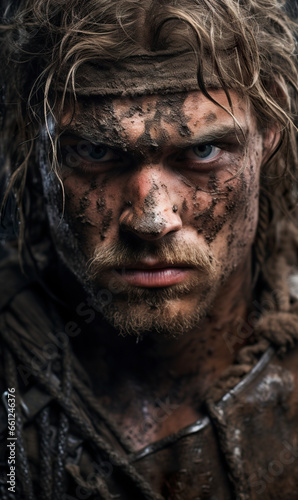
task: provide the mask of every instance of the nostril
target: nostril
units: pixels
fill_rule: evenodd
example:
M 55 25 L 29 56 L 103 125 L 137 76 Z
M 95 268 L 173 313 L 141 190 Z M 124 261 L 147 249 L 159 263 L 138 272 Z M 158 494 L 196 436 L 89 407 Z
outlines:
M 127 228 L 133 225 L 133 220 L 135 217 L 135 215 L 131 212 L 126 210 L 126 211 L 121 214 L 119 221 L 120 227 L 124 228 L 128 227 Z

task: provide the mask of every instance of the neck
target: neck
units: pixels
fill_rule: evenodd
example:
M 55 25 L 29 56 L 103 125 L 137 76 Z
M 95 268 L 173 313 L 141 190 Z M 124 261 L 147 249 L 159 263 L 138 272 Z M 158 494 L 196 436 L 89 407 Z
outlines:
M 196 328 L 175 339 L 169 339 L 153 333 L 136 342 L 135 337 L 122 337 L 99 317 L 87 322 L 91 316 L 76 318 L 81 330 L 81 334 L 73 338 L 73 346 L 92 383 L 94 394 L 112 417 L 121 431 L 128 438 L 132 440 L 134 449 L 139 449 L 148 444 L 178 431 L 184 427 L 193 423 L 205 414 L 204 405 L 204 393 L 208 388 L 234 360 L 237 349 L 242 343 L 232 343 L 228 335 L 235 336 L 239 328 L 239 323 L 244 322 L 251 299 L 251 271 L 248 259 L 242 269 L 235 272 L 220 290 L 209 313 Z M 72 305 L 84 304 L 86 312 L 86 298 L 74 293 L 75 287 L 68 284 L 68 290 L 60 290 L 60 296 L 67 296 Z M 72 306 L 72 319 L 76 307 Z M 69 297 L 69 289 L 74 294 Z
M 250 266 L 247 261 L 242 269 L 232 275 L 226 283 L 220 290 L 209 313 L 200 323 L 197 327 L 176 339 L 162 338 L 157 334 L 153 333 L 138 341 L 133 337 L 121 337 L 108 325 L 100 319 L 93 322 L 87 335 L 80 335 L 75 345 L 82 361 L 88 368 L 91 378 L 97 378 L 97 373 L 101 371 L 101 360 L 109 358 L 111 365 L 118 367 L 117 371 L 124 372 L 135 380 L 146 378 L 146 383 L 156 384 L 155 376 L 160 380 L 167 380 L 169 376 L 178 379 L 182 377 L 195 377 L 199 382 L 200 392 L 204 392 L 208 387 L 227 367 L 233 363 L 237 350 L 242 346 L 241 342 L 233 343 L 230 339 L 235 336 L 240 324 L 245 321 L 247 310 L 251 297 L 251 277 Z

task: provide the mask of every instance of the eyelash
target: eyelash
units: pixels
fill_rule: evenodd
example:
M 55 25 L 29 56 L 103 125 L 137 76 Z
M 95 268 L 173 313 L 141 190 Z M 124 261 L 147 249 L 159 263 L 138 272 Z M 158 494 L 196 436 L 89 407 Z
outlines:
M 82 142 L 82 141 L 75 144 L 71 144 L 65 145 L 60 147 L 60 152 L 62 163 L 67 166 L 71 168 L 78 168 L 87 167 L 93 164 L 102 165 L 106 164 L 111 161 L 122 161 L 121 155 L 112 149 L 102 145 L 95 145 L 86 141 Z M 110 157 L 106 160 L 101 162 L 97 161 L 100 160 L 100 149 L 105 149 L 106 153 L 101 156 L 104 157 L 107 153 Z M 92 148 L 94 148 L 93 152 L 99 155 L 99 158 L 91 158 Z
M 60 150 L 61 160 L 64 165 L 71 168 L 77 168 L 86 171 L 90 171 L 101 166 L 101 171 L 108 170 L 111 166 L 117 164 L 122 166 L 131 164 L 132 160 L 131 157 L 118 151 L 104 145 L 100 144 L 97 145 L 87 141 L 79 141 L 73 144 L 61 145 Z M 217 161 L 223 152 L 225 150 L 217 144 L 207 143 L 205 144 L 199 144 L 190 148 L 185 149 L 183 153 L 176 154 L 174 160 L 176 163 L 189 162 L 193 169 L 195 165 L 209 165 Z M 209 147 L 213 148 L 214 155 L 210 159 L 201 158 L 196 154 L 194 150 L 197 149 L 201 150 L 201 154 L 204 154 L 204 149 Z M 100 156 L 97 158 L 92 158 L 90 154 L 96 154 Z M 98 161 L 107 156 L 109 157 L 106 160 Z
M 219 155 L 222 151 L 222 148 L 221 148 L 214 144 L 208 143 L 207 144 L 203 144 L 195 146 L 186 150 L 184 155 L 182 156 L 182 160 L 186 158 L 190 160 L 195 162 L 204 164 L 209 163 L 216 160 Z M 204 148 L 213 148 L 213 154 L 210 159 L 206 157 L 200 158 L 198 154 L 194 151 L 195 149 L 200 150 L 201 150 L 201 154 L 204 154 Z M 212 152 L 208 153 L 212 154 Z M 208 154 L 206 155 L 209 156 Z

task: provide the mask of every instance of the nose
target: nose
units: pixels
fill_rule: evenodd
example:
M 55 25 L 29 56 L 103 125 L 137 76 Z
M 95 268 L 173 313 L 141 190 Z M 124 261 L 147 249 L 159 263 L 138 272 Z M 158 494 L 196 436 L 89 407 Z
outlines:
M 179 231 L 183 225 L 179 213 L 179 207 L 178 196 L 173 185 L 173 181 L 168 174 L 158 167 L 151 166 L 147 167 L 139 168 L 131 177 L 127 186 L 125 186 L 126 191 L 125 196 L 125 206 L 120 216 L 119 223 L 121 231 L 130 232 L 145 240 L 157 240 L 171 233 Z

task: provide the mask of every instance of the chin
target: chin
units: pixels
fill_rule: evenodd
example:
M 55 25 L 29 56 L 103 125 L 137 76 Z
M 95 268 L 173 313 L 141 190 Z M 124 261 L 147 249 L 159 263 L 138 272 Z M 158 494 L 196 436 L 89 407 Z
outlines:
M 204 303 L 197 304 L 195 308 L 187 308 L 188 310 L 176 301 L 166 301 L 161 304 L 144 303 L 137 305 L 130 305 L 127 303 L 115 302 L 109 305 L 102 310 L 103 317 L 122 336 L 131 335 L 129 336 L 143 337 L 153 333 L 161 335 L 169 338 L 177 338 L 193 329 L 197 327 L 201 321 L 206 315 L 208 309 Z
M 99 283 L 93 282 L 93 291 L 92 296 L 94 301 L 93 306 L 103 317 L 119 334 L 124 336 L 128 335 L 140 337 L 153 333 L 173 338 L 178 337 L 196 328 L 209 312 L 218 288 L 218 283 L 215 278 L 202 280 L 201 276 L 186 282 L 167 287 L 155 288 L 147 288 L 126 286 L 114 293 L 100 287 Z M 109 297 L 104 297 L 105 293 Z

